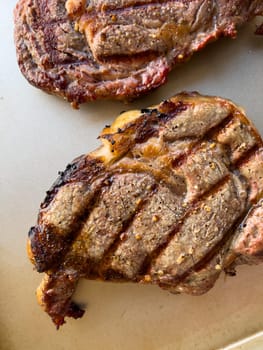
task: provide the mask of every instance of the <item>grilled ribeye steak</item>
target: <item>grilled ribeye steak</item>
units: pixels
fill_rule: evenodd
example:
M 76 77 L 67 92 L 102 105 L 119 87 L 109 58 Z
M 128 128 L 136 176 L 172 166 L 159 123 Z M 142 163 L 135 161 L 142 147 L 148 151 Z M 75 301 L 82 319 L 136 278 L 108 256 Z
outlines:
M 260 136 L 242 110 L 231 102 L 217 97 L 202 96 L 196 93 L 183 93 L 150 108 L 122 113 L 111 125 L 103 130 L 100 136 L 103 145 L 96 150 L 73 161 L 59 176 L 41 205 L 37 225 L 29 231 L 28 253 L 38 272 L 45 272 L 45 276 L 38 290 L 38 300 L 57 326 L 63 324 L 65 316 L 80 317 L 83 312 L 70 300 L 80 277 L 110 281 L 129 281 L 155 284 L 172 292 L 199 295 L 206 292 L 212 287 L 222 271 L 233 274 L 237 264 L 257 264 L 263 261 L 263 144 Z
M 84 102 L 101 98 L 130 99 L 137 97 L 159 86 L 165 82 L 168 73 L 173 66 L 184 61 L 207 44 L 222 36 L 235 37 L 237 28 L 257 15 L 263 15 L 263 0 L 175 0 L 171 1 L 135 0 L 124 1 L 120 0 L 93 1 L 79 0 L 19 0 L 15 10 L 15 38 L 18 60 L 21 70 L 30 83 L 48 92 L 65 97 L 76 106 Z

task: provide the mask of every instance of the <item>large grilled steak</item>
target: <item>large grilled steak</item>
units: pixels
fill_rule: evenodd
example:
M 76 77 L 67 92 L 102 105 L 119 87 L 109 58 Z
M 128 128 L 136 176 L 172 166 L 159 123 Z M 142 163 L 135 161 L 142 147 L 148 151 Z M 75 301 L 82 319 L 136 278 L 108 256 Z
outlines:
M 83 312 L 70 300 L 80 277 L 109 281 L 128 281 L 155 284 L 172 292 L 199 295 L 206 292 L 212 287 L 222 271 L 233 275 L 237 264 L 257 264 L 263 261 L 263 145 L 261 137 L 241 109 L 229 101 L 216 97 L 208 97 L 193 93 L 183 93 L 150 108 L 127 112 L 120 115 L 111 126 L 104 129 L 100 136 L 103 145 L 96 150 L 73 161 L 59 176 L 41 205 L 37 225 L 29 231 L 28 253 L 38 272 L 45 272 L 45 276 L 38 290 L 38 300 L 57 326 L 63 324 L 65 316 L 81 317 Z
M 263 15 L 263 0 L 164 0 L 160 1 L 146 0 L 19 0 L 15 10 L 15 38 L 18 60 L 21 70 L 30 83 L 48 92 L 64 97 L 75 106 L 86 101 L 102 98 L 131 99 L 139 96 L 159 86 L 165 82 L 168 73 L 173 66 L 186 60 L 196 51 L 200 50 L 208 43 L 222 36 L 235 37 L 237 28 L 257 15 Z M 257 32 L 262 33 L 260 27 Z

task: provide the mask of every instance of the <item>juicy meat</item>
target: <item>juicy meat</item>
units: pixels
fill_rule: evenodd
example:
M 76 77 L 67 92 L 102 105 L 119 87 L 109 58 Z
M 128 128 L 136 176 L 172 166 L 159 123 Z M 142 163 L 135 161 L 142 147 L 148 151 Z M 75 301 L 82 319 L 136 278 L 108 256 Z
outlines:
M 160 1 L 148 0 L 108 0 L 104 1 L 64 0 L 19 0 L 15 10 L 15 39 L 18 61 L 21 70 L 30 83 L 50 93 L 62 96 L 75 105 L 100 98 L 129 99 L 137 97 L 159 86 L 165 82 L 168 72 L 177 64 L 186 60 L 196 51 L 200 50 L 208 43 L 222 36 L 235 37 L 237 28 L 257 15 L 263 15 L 263 0 L 164 0 Z M 262 33 L 261 26 L 256 32 Z
M 104 129 L 100 136 L 103 145 L 96 150 L 73 161 L 59 176 L 41 205 L 37 225 L 29 231 L 28 253 L 38 272 L 45 272 L 45 276 L 38 290 L 38 300 L 57 326 L 63 325 L 65 316 L 81 317 L 83 312 L 71 300 L 78 281 L 81 277 L 109 281 L 128 281 L 155 284 L 174 293 L 184 292 L 194 295 L 205 293 L 212 287 L 222 271 L 233 275 L 237 264 L 257 264 L 263 261 L 263 144 L 260 136 L 242 110 L 231 102 L 217 97 L 202 96 L 196 93 L 182 93 L 151 108 L 127 112 L 120 115 L 111 126 Z

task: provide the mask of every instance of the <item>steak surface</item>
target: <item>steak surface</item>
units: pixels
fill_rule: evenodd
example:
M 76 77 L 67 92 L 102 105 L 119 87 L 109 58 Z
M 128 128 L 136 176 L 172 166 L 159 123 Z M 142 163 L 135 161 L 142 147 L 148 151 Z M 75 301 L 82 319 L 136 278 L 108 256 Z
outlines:
M 37 271 L 46 273 L 37 293 L 39 302 L 58 327 L 63 324 L 65 316 L 80 317 L 84 312 L 71 301 L 75 289 L 80 278 L 96 279 L 105 281 L 151 283 L 175 293 L 202 294 L 211 289 L 222 271 L 233 276 L 237 264 L 260 264 L 263 260 L 263 144 L 260 136 L 241 108 L 222 98 L 202 96 L 197 93 L 182 93 L 149 108 L 121 113 L 111 126 L 105 127 L 100 136 L 103 145 L 89 154 L 81 156 L 68 165 L 48 192 L 40 208 L 37 225 L 30 229 L 28 244 L 28 254 Z
M 237 28 L 257 15 L 263 15 L 263 0 L 175 0 L 171 1 L 139 0 L 110 0 L 105 1 L 67 0 L 19 0 L 14 12 L 15 22 L 15 41 L 19 66 L 23 74 L 31 84 L 50 93 L 63 96 L 76 107 L 81 103 L 102 98 L 123 99 L 127 100 L 135 98 L 163 84 L 170 70 L 176 65 L 188 59 L 195 52 L 203 48 L 206 44 L 223 36 L 235 37 Z M 257 34 L 262 33 L 262 28 L 258 27 Z

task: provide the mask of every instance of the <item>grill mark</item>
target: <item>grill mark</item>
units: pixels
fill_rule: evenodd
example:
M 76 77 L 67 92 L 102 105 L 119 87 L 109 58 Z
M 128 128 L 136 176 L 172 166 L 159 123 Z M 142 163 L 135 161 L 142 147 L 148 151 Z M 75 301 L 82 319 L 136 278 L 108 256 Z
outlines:
M 88 12 L 86 7 L 85 11 L 82 15 L 89 19 L 91 22 L 95 22 L 99 16 L 99 14 L 105 15 L 107 16 L 114 15 L 118 16 L 122 15 L 129 16 L 129 12 L 134 11 L 134 10 L 138 12 L 144 8 L 145 9 L 151 7 L 155 7 L 159 8 L 166 5 L 169 6 L 170 3 L 173 4 L 175 0 L 162 0 L 158 1 L 154 0 L 152 1 L 143 3 L 137 2 L 132 3 L 134 4 L 123 4 L 122 7 L 116 7 L 116 5 L 115 4 L 113 8 L 109 5 L 102 5 L 103 9 L 100 7 L 99 9 L 93 6 L 93 9 L 89 9 L 89 11 Z M 115 23 L 113 20 L 112 24 L 114 25 Z
M 112 275 L 110 274 L 115 274 L 115 271 L 112 270 L 107 268 L 107 265 L 115 251 L 116 251 L 121 243 L 121 242 L 125 240 L 125 235 L 127 231 L 132 224 L 134 220 L 144 209 L 149 202 L 152 197 L 158 190 L 158 184 L 156 183 L 153 187 L 151 192 L 149 192 L 148 196 L 142 200 L 142 201 L 137 207 L 134 212 L 128 220 L 124 223 L 122 228 L 121 230 L 107 250 L 103 255 L 104 256 L 100 259 L 102 260 L 96 264 L 96 271 L 99 276 L 106 280 L 111 280 Z M 122 235 L 124 235 L 123 239 Z M 123 278 L 125 278 L 124 275 Z
M 109 190 L 112 184 L 111 178 L 112 176 L 110 175 L 104 179 L 99 187 L 95 192 L 93 197 L 88 208 L 87 209 L 79 219 L 78 217 L 79 223 L 79 225 L 77 229 L 73 232 L 69 234 L 70 238 L 70 241 L 67 249 L 64 255 L 65 256 L 70 249 L 72 245 L 77 239 L 90 215 L 95 207 L 99 202 L 100 201 L 103 190 L 108 187 Z M 86 266 L 82 266 L 82 269 L 84 270 L 88 267 Z M 108 185 L 104 183 L 108 181 Z
M 117 7 L 116 9 L 116 6 L 112 7 L 109 4 L 105 9 L 105 5 L 103 5 L 103 11 L 100 7 L 99 10 L 99 11 L 107 14 L 112 13 L 118 13 L 123 12 L 129 10 L 136 9 L 134 8 L 139 9 L 143 7 L 158 5 L 165 4 L 174 3 L 174 0 L 162 0 L 156 1 L 158 0 L 154 0 L 147 2 L 149 1 L 143 2 L 135 1 L 131 4 L 123 4 L 122 7 Z M 96 9 L 91 12 L 93 15 L 93 13 L 97 14 L 97 13 Z M 190 1 L 187 2 L 191 2 L 191 0 Z
M 133 136 L 129 141 L 129 146 L 123 151 L 121 155 L 123 157 L 130 153 L 134 147 L 136 145 L 147 142 L 150 138 L 155 137 L 159 137 L 161 129 L 170 119 L 174 118 L 183 111 L 187 110 L 190 104 L 180 101 L 177 103 L 173 103 L 173 109 L 167 113 L 163 113 L 162 111 L 155 108 L 151 109 L 149 108 L 145 109 L 141 109 L 141 115 L 134 121 L 127 123 L 123 128 L 116 132 L 112 133 L 104 134 L 98 138 L 107 139 L 112 145 L 112 146 L 116 144 L 115 138 L 116 134 L 123 133 L 129 135 L 131 132 Z M 120 142 L 117 141 L 117 146 Z M 114 146 L 112 150 L 114 151 Z
M 187 152 L 172 160 L 172 165 L 174 169 L 181 167 L 193 153 L 197 153 L 201 148 L 201 143 L 205 141 L 207 142 L 212 141 L 204 137 L 200 140 L 194 141 L 190 148 Z
M 228 175 L 223 178 L 211 189 L 207 190 L 204 194 L 197 198 L 190 204 L 191 206 L 168 235 L 167 241 L 156 248 L 151 254 L 147 256 L 140 269 L 138 276 L 143 276 L 149 273 L 152 266 L 158 257 L 166 248 L 175 235 L 178 233 L 184 222 L 187 219 L 203 200 L 214 193 L 217 193 L 220 188 L 230 179 L 230 175 Z M 105 262 L 110 258 L 121 242 L 121 234 L 125 233 L 137 215 L 142 211 L 149 201 L 152 195 L 156 192 L 157 188 L 154 188 L 147 198 L 144 199 L 141 205 L 139 205 L 133 215 L 125 222 L 121 231 L 112 244 L 103 256 L 99 265 L 98 270 L 99 271 Z M 231 236 L 235 228 L 241 223 L 242 219 L 237 219 L 236 224 L 234 222 L 233 227 L 215 246 L 202 260 L 193 265 L 192 269 L 180 276 L 180 282 L 184 279 L 193 271 L 197 271 L 203 268 L 209 260 L 210 261 L 217 249 L 224 245 Z M 256 145 L 249 150 L 237 161 L 239 166 L 249 159 L 260 147 Z M 108 279 L 125 279 L 125 277 L 120 274 L 116 274 L 115 271 L 105 270 L 107 271 L 103 271 L 103 278 Z M 220 124 L 227 126 L 233 121 L 230 116 Z M 189 154 L 198 148 L 200 141 L 197 141 L 195 145 L 191 150 Z M 178 166 L 180 163 L 180 159 L 185 160 L 188 154 L 186 154 L 178 158 Z M 216 128 L 220 130 L 220 127 Z M 126 172 L 120 172 L 123 174 Z
M 185 111 L 193 105 L 189 104 L 191 103 L 185 102 L 181 100 L 174 102 L 168 100 L 164 100 L 161 104 L 158 109 L 156 109 L 158 115 L 157 115 L 160 121 L 160 124 L 164 124 L 164 125 L 170 120 L 177 117 L 177 115 Z
M 237 167 L 241 165 L 249 158 L 250 158 L 252 154 L 256 152 L 263 144 L 262 140 L 260 136 L 256 131 L 256 130 L 252 129 L 250 132 L 255 138 L 256 140 L 256 144 L 254 145 L 243 154 L 236 160 L 232 162 L 233 165 Z M 227 128 L 231 126 L 235 121 L 237 119 L 243 124 L 250 126 L 247 121 L 243 116 L 242 114 L 235 114 L 231 116 L 233 117 L 232 118 L 228 117 L 228 119 L 225 124 L 223 122 L 222 129 L 220 129 L 224 132 Z M 217 136 L 220 132 L 220 130 L 215 130 L 211 135 L 211 139 L 216 139 Z M 215 140 L 215 142 L 221 143 Z M 227 147 L 229 146 L 227 145 L 223 145 Z
M 84 181 L 82 182 L 90 183 L 96 179 L 99 175 L 101 173 L 105 170 L 105 166 L 100 160 L 89 157 L 80 156 L 80 157 L 74 160 L 66 166 L 65 170 L 58 173 L 59 176 L 50 189 L 46 192 L 46 196 L 44 200 L 41 205 L 41 209 L 46 208 L 51 202 L 61 187 L 69 183 L 79 182 Z M 104 175 L 104 179 L 110 175 Z
M 130 139 L 131 148 L 134 148 L 134 144 L 138 143 L 142 143 L 146 142 L 150 138 L 155 136 L 155 137 L 159 136 L 159 128 L 157 128 L 158 119 L 156 114 L 156 110 L 149 110 L 141 114 L 136 120 L 126 124 L 124 128 L 117 132 L 104 134 L 98 138 L 107 139 L 113 146 L 116 142 L 115 138 L 116 134 L 122 133 L 127 134 L 132 134 L 133 138 Z M 131 151 L 130 147 L 126 147 L 126 151 L 123 155 Z
M 173 229 L 168 236 L 166 242 L 155 249 L 151 254 L 147 256 L 140 269 L 139 276 L 149 273 L 151 267 L 158 257 L 162 252 L 168 246 L 170 242 L 178 231 L 179 231 L 187 217 L 191 215 L 196 206 L 203 200 L 214 193 L 229 180 L 230 175 L 228 175 L 222 179 L 211 189 L 211 188 L 202 195 L 195 199 L 195 202 L 191 203 L 191 207 L 184 215 L 177 225 Z M 174 160 L 173 165 L 174 167 L 181 166 L 191 153 L 200 148 L 200 143 L 205 140 L 208 142 L 209 138 L 214 139 L 218 133 L 230 126 L 234 119 L 232 112 L 221 122 L 207 131 L 201 140 L 196 141 L 188 152 Z M 120 238 L 118 237 L 112 246 L 108 253 L 102 260 L 107 256 L 111 255 L 113 251 L 117 248 L 120 242 Z M 254 147 L 246 153 L 242 159 L 247 159 L 249 155 L 253 153 L 258 146 Z M 149 110 L 150 115 L 153 111 Z M 134 218 L 132 218 L 130 222 L 131 223 Z M 199 261 L 197 264 L 201 264 Z M 134 217 L 137 215 L 135 213 Z
M 51 232 L 46 234 L 48 240 L 50 236 L 55 241 L 55 245 L 53 244 L 48 256 L 45 250 L 48 242 L 43 242 L 39 237 L 35 237 L 35 233 L 38 233 L 42 225 L 38 225 L 35 227 L 30 229 L 29 235 L 31 242 L 31 246 L 34 257 L 36 261 L 37 271 L 39 272 L 43 272 L 49 269 L 56 270 L 59 266 L 70 249 L 73 243 L 77 238 L 82 228 L 85 223 L 85 219 L 89 216 L 92 210 L 99 199 L 103 188 L 104 188 L 102 180 L 102 184 L 96 189 L 92 198 L 89 204 L 85 209 L 82 215 L 75 218 L 75 222 L 72 229 L 66 237 L 61 237 L 56 231 L 56 227 L 51 227 Z M 61 240 L 63 240 L 62 249 L 60 248 Z M 39 242 L 42 243 L 39 246 Z M 54 250 L 52 255 L 52 249 Z M 37 251 L 33 251 L 37 249 Z
M 203 135 L 211 139 L 215 139 L 219 133 L 223 130 L 223 131 L 229 127 L 234 121 L 235 120 L 234 117 L 233 113 L 230 113 L 227 117 L 218 124 L 213 127 L 207 131 L 206 135 Z
M 200 260 L 194 264 L 191 268 L 182 274 L 175 278 L 176 282 L 181 283 L 188 277 L 191 273 L 200 271 L 201 270 L 213 259 L 213 257 L 225 248 L 231 244 L 231 237 L 243 221 L 243 217 L 245 217 L 249 211 L 250 207 L 240 214 L 240 215 L 232 225 L 231 227 L 222 238 L 219 242 L 214 245 L 213 246 L 211 250 Z M 227 266 L 222 265 L 225 271 L 227 274 Z M 224 262 L 224 258 L 223 256 L 223 260 Z
M 65 17 L 48 20 L 40 18 L 36 23 L 32 25 L 32 29 L 36 31 L 42 30 L 41 31 L 46 34 L 44 35 L 45 39 L 43 43 L 43 46 L 39 46 L 37 42 L 35 42 L 35 45 L 38 46 L 38 52 L 42 52 L 44 47 L 46 53 L 53 59 L 48 63 L 46 68 L 53 68 L 54 65 L 63 66 L 67 66 L 73 63 L 78 60 L 78 64 L 90 63 L 90 59 L 86 58 L 87 59 L 82 60 L 66 52 L 59 50 L 56 45 L 57 45 L 56 39 L 58 39 L 57 35 L 55 35 L 55 30 L 58 25 L 65 34 L 70 34 L 70 32 L 65 31 L 61 25 L 68 23 L 68 19 L 65 15 Z M 63 53 L 69 56 L 74 58 L 74 60 L 69 62 L 62 61 L 57 59 L 57 52 Z M 84 38 L 84 34 L 78 33 L 82 41 Z M 27 24 L 28 30 L 26 31 L 30 32 L 29 26 Z
M 172 160 L 171 164 L 174 169 L 181 167 L 187 160 L 187 159 L 191 154 L 192 153 L 200 147 L 200 142 L 198 141 L 194 141 L 192 145 L 188 151 L 184 154 L 183 154 Z
M 102 180 L 93 197 L 88 208 L 83 215 L 77 218 L 76 220 L 79 224 L 78 228 L 69 234 L 67 238 L 67 246 L 60 260 L 64 257 L 70 249 L 72 245 L 78 238 L 78 237 L 93 211 L 93 209 L 97 206 L 100 201 L 103 190 L 107 188 L 107 191 L 109 191 L 113 182 L 115 175 L 122 175 L 129 174 L 129 172 L 123 172 L 121 173 L 117 172 L 109 174 Z M 82 270 L 83 276 L 86 276 L 88 271 L 89 278 L 97 279 L 99 273 L 99 269 L 100 263 L 96 262 L 94 267 L 94 261 L 88 259 L 85 264 L 80 267 L 80 273 Z M 135 213 L 125 222 L 121 230 L 118 234 L 120 236 L 123 231 L 129 226 L 133 219 L 135 215 L 137 210 L 135 208 Z M 150 194 L 155 192 L 157 187 L 156 185 L 152 185 Z M 59 260 L 57 263 L 52 265 L 56 268 L 59 266 L 60 262 Z M 148 200 L 149 197 L 143 200 L 142 201 L 139 206 L 143 205 L 144 201 Z M 103 262 L 105 253 L 101 260 Z M 28 232 L 30 233 L 32 229 Z M 109 246 L 108 250 L 111 248 Z M 72 266 L 72 264 L 69 265 Z
M 258 151 L 259 151 L 262 146 L 262 144 L 256 144 L 249 149 L 238 159 L 236 161 L 232 162 L 228 168 L 232 173 L 236 170 L 252 158 L 254 154 Z M 193 153 L 199 149 L 200 149 L 200 143 L 204 142 L 205 141 L 209 141 L 209 139 L 203 138 L 202 140 L 194 142 L 192 146 L 186 154 L 181 155 L 173 160 L 172 163 L 173 168 L 177 168 L 182 166 L 187 160 L 188 157 Z M 220 143 L 218 142 L 218 144 L 222 144 Z
M 152 267 L 155 263 L 157 259 L 167 247 L 183 225 L 185 221 L 193 212 L 199 206 L 201 202 L 211 195 L 218 192 L 219 189 L 224 186 L 224 184 L 228 182 L 230 178 L 230 175 L 228 175 L 223 178 L 219 180 L 217 184 L 211 189 L 205 192 L 204 194 L 197 198 L 191 203 L 189 203 L 190 208 L 186 211 L 182 217 L 168 235 L 166 242 L 158 246 L 152 253 L 147 256 L 140 269 L 138 276 L 139 280 L 143 276 L 149 274 Z
M 242 223 L 244 214 L 246 216 L 252 206 L 250 205 L 245 211 L 241 213 L 239 218 L 233 223 L 232 227 L 212 249 L 204 257 L 194 265 L 186 272 L 179 277 L 179 283 L 183 281 L 191 272 L 200 270 L 212 259 L 216 252 L 224 246 L 231 237 L 236 228 Z M 145 265 L 142 269 L 141 274 L 145 275 L 150 273 L 151 268 L 154 264 L 158 257 L 165 249 L 183 224 L 185 219 L 190 216 L 192 212 L 195 208 L 193 204 L 191 209 L 185 213 L 181 223 L 177 225 L 169 235 L 168 240 L 163 246 L 159 246 L 153 254 L 147 258 Z M 248 161 L 261 147 L 262 141 L 259 146 L 259 144 L 255 145 L 244 154 L 234 163 L 235 167 L 234 166 L 229 169 L 232 172 L 237 171 L 239 167 Z M 229 178 L 229 174 L 228 176 L 218 182 L 212 190 L 210 189 L 206 192 L 200 197 L 196 199 L 194 203 L 197 203 L 201 201 L 206 197 L 216 192 L 222 186 L 226 183 Z M 179 166 L 187 158 L 187 154 L 186 154 L 178 158 L 177 166 Z M 229 126 L 232 122 L 231 118 L 225 121 L 225 127 Z M 193 151 L 196 147 L 194 147 L 190 150 L 189 155 Z
M 230 114 L 220 123 L 214 127 L 208 130 L 204 136 L 200 139 L 194 141 L 190 149 L 184 154 L 172 160 L 172 164 L 173 168 L 176 168 L 182 166 L 189 156 L 194 152 L 198 150 L 201 146 L 200 144 L 205 141 L 209 142 L 213 140 L 221 145 L 221 143 L 215 140 L 217 136 L 221 131 L 227 129 L 234 122 L 234 118 L 233 114 Z M 255 131 L 253 134 L 257 139 L 257 144 L 253 146 L 248 150 L 238 159 L 230 165 L 230 171 L 233 171 L 237 167 L 241 166 L 244 163 L 251 157 L 252 157 L 255 152 L 259 150 L 263 143 L 259 138 L 258 140 L 258 135 Z M 223 145 L 227 148 L 229 146 Z
M 113 63 L 117 64 L 121 61 L 122 63 L 126 63 L 126 64 L 130 62 L 132 57 L 133 62 L 134 61 L 140 61 L 145 62 L 146 58 L 146 56 L 148 61 L 152 61 L 159 58 L 159 53 L 158 51 L 150 50 L 146 50 L 138 53 L 124 54 L 105 55 L 100 55 L 98 58 L 101 62 L 106 64 Z
M 234 114 L 234 116 L 238 119 L 249 128 L 251 134 L 257 139 L 258 143 L 259 143 L 263 144 L 263 141 L 261 136 L 258 130 L 256 130 L 253 124 L 249 121 L 245 115 L 238 111 L 235 111 Z
M 202 139 L 195 142 L 195 143 L 190 151 L 184 155 L 174 160 L 173 166 L 181 166 L 190 154 L 200 147 L 200 144 L 204 139 L 205 141 L 210 134 L 213 139 L 217 133 L 220 132 L 223 128 L 227 128 L 233 121 L 233 115 L 231 114 L 216 126 L 208 130 Z M 95 194 L 90 204 L 84 214 L 79 218 L 80 224 L 78 228 L 74 232 L 69 235 L 68 246 L 61 258 L 67 253 L 74 240 L 76 240 L 80 231 L 92 210 L 99 199 L 103 187 L 103 180 L 101 185 Z M 149 260 L 155 260 L 158 256 L 166 247 L 183 224 L 182 222 L 177 225 L 168 236 L 167 242 L 160 247 L 157 247 L 154 253 L 147 257 L 145 263 L 143 263 L 142 272 L 148 271 L 151 261 Z M 74 178 L 73 174 L 78 172 L 78 177 L 80 174 L 80 170 L 78 166 L 78 162 L 74 163 L 68 166 L 65 172 L 61 174 L 62 183 L 57 183 L 54 190 L 57 190 L 64 184 L 68 182 L 72 182 L 71 176 Z M 120 237 L 121 233 L 125 232 L 132 222 L 134 218 L 144 205 L 141 205 L 139 210 L 137 209 L 134 214 L 124 225 L 123 229 L 103 257 L 102 260 L 107 259 L 118 246 L 120 242 Z M 222 182 L 227 181 L 225 178 L 220 180 L 213 190 L 209 189 L 202 196 L 197 198 L 191 205 L 192 209 L 187 212 L 182 219 L 185 220 L 190 214 L 197 202 L 209 195 L 218 188 Z M 237 162 L 237 166 L 239 166 L 245 162 L 259 148 L 258 144 L 246 152 Z M 150 121 L 153 122 L 157 119 L 163 120 L 164 114 L 162 113 L 159 117 L 160 112 L 156 110 L 149 110 L 149 113 L 147 110 L 147 117 L 155 120 Z M 56 194 L 51 190 L 47 195 L 47 199 L 44 203 L 43 208 L 51 201 L 50 196 L 52 197 Z M 145 203 L 150 199 L 149 195 L 144 201 Z M 64 183 L 64 178 L 70 178 Z M 117 173 L 126 173 L 125 171 L 119 172 Z M 154 113 L 156 116 L 152 117 Z M 73 182 L 76 182 L 75 178 Z M 166 118 L 164 118 L 165 122 Z
M 206 132 L 201 139 L 192 138 L 197 140 L 193 142 L 193 143 L 189 150 L 184 154 L 172 160 L 172 167 L 175 168 L 182 166 L 187 159 L 191 154 L 199 149 L 200 149 L 202 142 L 207 141 L 207 142 L 212 141 L 215 139 L 217 134 L 224 128 L 225 128 L 230 125 L 233 121 L 233 116 L 234 115 L 230 114 L 221 122 L 217 125 L 213 127 Z M 190 139 L 189 136 L 188 139 Z
M 237 160 L 234 164 L 236 168 L 239 168 L 247 162 L 259 151 L 262 146 L 262 144 L 255 144 L 253 147 L 248 150 L 238 159 Z
M 65 256 L 67 252 L 68 252 L 72 245 L 77 239 L 85 224 L 86 223 L 97 204 L 100 202 L 102 193 L 107 187 L 109 191 L 113 182 L 113 178 L 115 174 L 108 174 L 108 176 L 104 178 L 100 185 L 95 192 L 89 206 L 83 215 L 76 220 L 79 221 L 79 227 L 73 232 L 69 234 L 70 239 L 68 247 L 64 255 Z M 87 266 L 82 266 L 83 270 L 87 270 Z M 86 262 L 89 263 L 93 263 L 90 261 Z
M 239 176 L 239 178 L 243 178 L 243 175 L 240 174 L 241 170 L 240 168 L 243 166 L 253 158 L 262 148 L 262 142 L 260 145 L 256 145 L 246 152 L 242 158 L 237 162 L 235 171 L 238 172 Z M 256 197 L 253 200 L 251 197 L 250 201 L 252 204 L 256 204 L 263 194 L 263 190 L 258 189 Z M 244 181 L 249 184 L 251 180 L 251 178 L 249 177 L 244 177 Z M 250 194 L 252 189 L 252 188 L 250 188 L 249 191 Z

